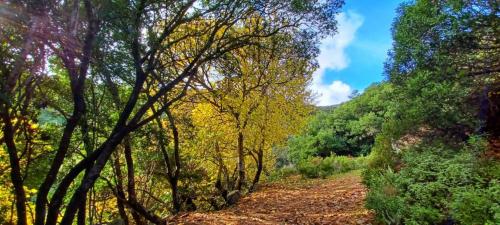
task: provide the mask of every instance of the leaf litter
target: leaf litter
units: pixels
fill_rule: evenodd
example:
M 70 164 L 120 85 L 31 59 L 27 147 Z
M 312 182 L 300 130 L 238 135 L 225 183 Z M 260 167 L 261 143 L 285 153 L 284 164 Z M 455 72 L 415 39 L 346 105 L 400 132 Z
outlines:
M 199 224 L 226 224 L 237 225 L 278 224 L 282 225 L 289 224 L 333 224 L 344 225 L 373 224 L 374 213 L 364 207 L 364 201 L 367 191 L 361 182 L 359 171 L 340 175 L 325 179 L 313 179 L 305 180 L 296 175 L 279 182 L 263 184 L 254 192 L 249 194 L 240 200 L 236 205 L 219 211 L 209 212 L 201 212 L 181 213 L 169 219 L 169 223 L 190 225 Z

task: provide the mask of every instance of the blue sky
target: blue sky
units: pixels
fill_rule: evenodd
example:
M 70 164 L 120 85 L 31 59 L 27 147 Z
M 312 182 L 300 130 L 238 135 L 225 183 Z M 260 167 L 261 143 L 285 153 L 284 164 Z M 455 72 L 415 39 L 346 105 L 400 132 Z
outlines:
M 314 74 L 311 89 L 315 94 L 315 103 L 318 105 L 328 105 L 337 104 L 348 100 L 349 94 L 354 90 L 362 91 L 373 82 L 378 82 L 384 79 L 383 70 L 383 64 L 386 58 L 387 52 L 390 48 L 392 43 L 391 31 L 390 30 L 395 15 L 395 11 L 402 0 L 382 0 L 378 1 L 360 0 L 347 0 L 343 8 L 342 13 L 337 16 L 338 26 L 338 32 L 335 36 L 327 38 L 323 40 L 320 47 L 321 53 L 318 59 L 320 67 Z

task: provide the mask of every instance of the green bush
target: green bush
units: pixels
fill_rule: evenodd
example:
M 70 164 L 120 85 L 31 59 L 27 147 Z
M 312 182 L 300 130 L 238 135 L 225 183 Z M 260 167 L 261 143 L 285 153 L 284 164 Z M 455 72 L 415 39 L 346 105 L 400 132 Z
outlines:
M 368 193 L 366 200 L 366 206 L 371 209 L 375 210 L 377 213 L 377 219 L 384 224 L 400 224 L 404 215 L 404 200 L 395 185 L 396 183 L 397 175 L 389 169 L 385 174 L 381 171 L 375 171 L 371 170 L 372 174 L 364 173 L 364 180 L 369 182 L 370 190 Z
M 307 178 L 316 178 L 320 177 L 320 165 L 322 161 L 323 160 L 319 157 L 311 157 L 301 161 L 297 164 L 297 168 L 300 174 Z M 322 175 L 325 175 L 325 172 L 322 172 Z
M 289 155 L 290 160 L 294 163 L 305 160 L 309 157 L 327 157 L 332 154 L 358 156 L 369 154 L 374 142 L 375 137 L 380 132 L 386 117 L 386 113 L 391 105 L 389 102 L 392 98 L 393 86 L 389 83 L 385 82 L 371 85 L 364 90 L 363 94 L 356 96 L 351 100 L 336 106 L 329 107 L 329 109 L 321 108 L 315 114 L 311 116 L 304 131 L 299 135 L 291 137 L 288 141 Z
M 452 214 L 455 219 L 463 224 L 500 224 L 500 201 L 498 196 L 500 196 L 500 184 L 497 182 L 493 182 L 489 187 L 485 188 L 469 187 L 457 188 L 454 193 L 450 207 Z
M 297 169 L 293 166 L 289 165 L 273 170 L 267 178 L 269 181 L 273 181 L 288 177 L 290 176 L 298 173 Z
M 483 167 L 494 168 L 491 164 L 486 165 L 479 163 L 480 159 L 467 146 L 459 151 L 454 151 L 442 144 L 437 145 L 410 149 L 403 153 L 402 165 L 404 165 L 397 174 L 390 168 L 385 170 L 372 168 L 364 172 L 364 182 L 369 188 L 366 203 L 367 207 L 376 211 L 378 220 L 385 224 L 438 224 L 448 220 L 458 222 L 462 224 L 499 224 L 500 212 L 500 200 L 495 196 L 500 196 L 500 186 L 498 182 L 499 177 L 489 169 Z
M 297 168 L 300 174 L 307 178 L 324 178 L 333 174 L 342 173 L 357 169 L 363 168 L 366 164 L 366 157 L 358 157 L 336 156 L 330 156 L 325 158 L 317 157 L 310 157 L 305 160 L 300 161 L 297 165 Z

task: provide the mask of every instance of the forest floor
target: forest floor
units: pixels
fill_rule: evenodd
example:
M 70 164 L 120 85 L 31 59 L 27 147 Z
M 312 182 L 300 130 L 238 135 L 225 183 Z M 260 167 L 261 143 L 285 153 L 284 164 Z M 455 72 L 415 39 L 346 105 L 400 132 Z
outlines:
M 236 205 L 219 211 L 202 213 L 199 212 L 180 214 L 170 220 L 175 224 L 239 224 L 243 225 L 252 224 L 340 224 L 344 225 L 351 224 L 371 224 L 374 214 L 364 207 L 364 202 L 366 190 L 362 183 L 359 170 L 348 173 L 337 175 L 324 179 L 303 179 L 298 176 L 292 176 L 281 181 L 263 184 L 254 192 L 242 198 Z

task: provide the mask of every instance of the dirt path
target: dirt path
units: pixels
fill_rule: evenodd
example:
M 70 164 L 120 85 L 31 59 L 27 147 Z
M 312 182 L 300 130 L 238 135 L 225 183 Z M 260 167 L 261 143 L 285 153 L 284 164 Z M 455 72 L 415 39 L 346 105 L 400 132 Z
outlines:
M 243 198 L 234 206 L 220 211 L 207 213 L 196 213 L 182 214 L 175 217 L 172 221 L 176 224 L 293 224 L 369 224 L 373 217 L 372 213 L 363 207 L 366 190 L 361 183 L 361 179 L 358 172 L 354 172 L 327 179 L 320 179 L 304 181 L 298 177 L 294 177 L 287 179 L 286 183 L 276 183 L 263 185 L 255 192 Z

